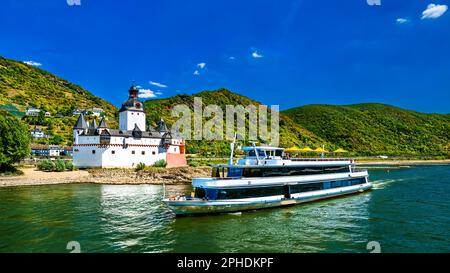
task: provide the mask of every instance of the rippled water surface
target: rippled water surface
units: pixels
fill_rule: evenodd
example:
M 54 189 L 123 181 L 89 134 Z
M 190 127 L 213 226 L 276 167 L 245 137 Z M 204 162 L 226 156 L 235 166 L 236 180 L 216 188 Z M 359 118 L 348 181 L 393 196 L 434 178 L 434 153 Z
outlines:
M 450 166 L 428 166 L 396 169 L 392 170 L 376 169 L 370 171 L 370 179 L 375 185 L 374 190 L 368 193 L 291 207 L 214 216 L 174 218 L 170 211 L 161 202 L 163 191 L 162 186 L 144 185 L 93 185 L 87 184 L 0 188 L 0 252 L 68 252 L 66 246 L 69 241 L 80 242 L 82 252 L 368 252 L 366 246 L 369 241 L 380 242 L 382 252 L 450 252 Z M 174 186 L 166 189 L 170 192 L 190 192 L 189 186 Z

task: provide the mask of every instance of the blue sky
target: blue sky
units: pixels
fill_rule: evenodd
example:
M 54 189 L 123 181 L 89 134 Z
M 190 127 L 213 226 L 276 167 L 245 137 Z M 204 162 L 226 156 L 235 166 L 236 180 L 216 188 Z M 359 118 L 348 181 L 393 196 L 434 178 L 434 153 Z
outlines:
M 282 110 L 305 104 L 347 104 L 367 102 L 380 102 L 425 112 L 450 113 L 450 13 L 446 11 L 449 1 L 393 0 L 381 0 L 381 6 L 369 6 L 365 0 L 340 0 L 245 1 L 177 0 L 143 1 L 80 0 L 81 5 L 68 5 L 66 0 L 2 0 L 0 10 L 0 55 L 17 60 L 34 62 L 42 68 L 78 84 L 117 105 L 126 100 L 127 90 L 133 79 L 145 90 L 141 93 L 148 96 L 166 97 L 181 93 L 192 93 L 224 87 L 267 104 L 278 104 Z

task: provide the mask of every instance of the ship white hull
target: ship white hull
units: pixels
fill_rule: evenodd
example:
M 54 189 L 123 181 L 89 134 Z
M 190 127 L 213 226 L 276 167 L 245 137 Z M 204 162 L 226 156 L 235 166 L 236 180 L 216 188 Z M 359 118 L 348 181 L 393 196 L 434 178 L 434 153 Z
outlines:
M 211 214 L 237 212 L 260 209 L 287 206 L 320 200 L 323 199 L 358 193 L 370 190 L 372 188 L 372 184 L 367 182 L 363 184 L 351 186 L 322 190 L 301 193 L 291 194 L 291 198 L 287 199 L 282 195 L 266 197 L 240 199 L 224 200 L 214 200 L 210 201 L 201 199 L 183 200 L 175 200 L 165 199 L 163 200 L 177 216 L 203 214 Z

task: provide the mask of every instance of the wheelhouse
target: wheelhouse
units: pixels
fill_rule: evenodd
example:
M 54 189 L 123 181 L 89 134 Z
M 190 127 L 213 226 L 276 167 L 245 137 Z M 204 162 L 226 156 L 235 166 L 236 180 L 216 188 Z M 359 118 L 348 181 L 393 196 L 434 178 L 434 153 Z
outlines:
M 261 160 L 266 159 L 282 159 L 284 155 L 284 149 L 282 148 L 267 147 L 261 146 L 253 147 L 245 147 L 241 149 L 245 152 L 245 159 L 257 159 Z

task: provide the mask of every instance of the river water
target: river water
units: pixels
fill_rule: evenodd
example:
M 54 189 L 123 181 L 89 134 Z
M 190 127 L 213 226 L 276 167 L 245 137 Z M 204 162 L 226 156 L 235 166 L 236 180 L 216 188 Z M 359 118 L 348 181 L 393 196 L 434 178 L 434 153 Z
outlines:
M 290 207 L 223 215 L 175 218 L 161 201 L 164 188 L 154 185 L 105 185 L 83 184 L 35 186 L 0 188 L 0 252 L 69 252 L 66 245 L 71 241 L 78 242 L 82 252 L 369 252 L 367 246 L 370 241 L 379 244 L 382 252 L 450 252 L 450 166 L 422 166 L 393 169 L 369 169 L 370 179 L 374 184 L 374 189 L 367 193 Z M 167 192 L 190 192 L 190 186 L 167 186 Z

